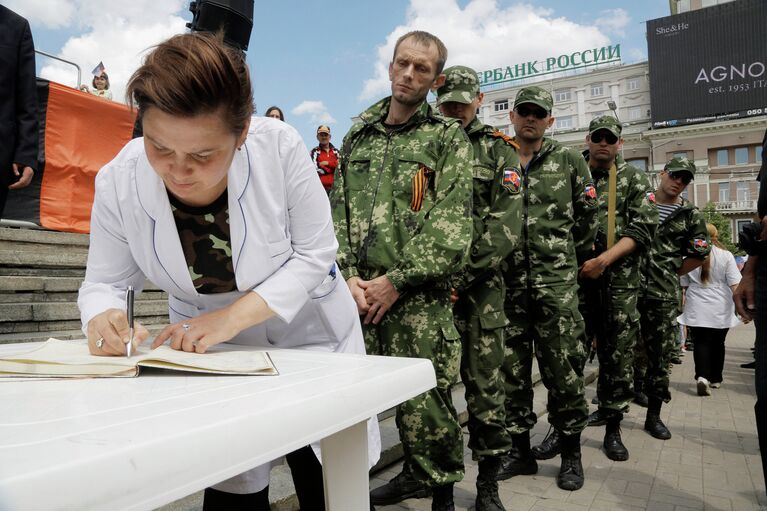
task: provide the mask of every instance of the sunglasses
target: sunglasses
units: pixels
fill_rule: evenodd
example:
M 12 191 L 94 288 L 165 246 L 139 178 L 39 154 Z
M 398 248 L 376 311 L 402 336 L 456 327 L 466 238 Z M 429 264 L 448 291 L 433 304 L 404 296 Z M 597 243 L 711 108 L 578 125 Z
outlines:
M 591 141 L 596 144 L 601 143 L 604 139 L 608 144 L 612 145 L 618 142 L 618 137 L 611 132 L 607 131 L 598 131 L 590 136 Z
M 692 176 L 688 172 L 684 171 L 668 171 L 668 176 L 673 180 L 680 180 L 684 185 L 688 185 L 692 180 Z
M 536 107 L 528 107 L 524 105 L 521 105 L 516 108 L 516 113 L 522 117 L 527 117 L 531 115 L 540 120 L 545 119 L 549 114 L 546 110 Z

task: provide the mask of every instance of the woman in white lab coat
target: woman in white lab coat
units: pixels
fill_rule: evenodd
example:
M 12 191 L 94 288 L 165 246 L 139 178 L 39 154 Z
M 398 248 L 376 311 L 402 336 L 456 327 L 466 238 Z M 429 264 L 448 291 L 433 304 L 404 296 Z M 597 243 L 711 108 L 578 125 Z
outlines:
M 168 293 L 170 324 L 154 339 L 153 347 L 169 341 L 171 348 L 202 353 L 219 342 L 340 352 L 365 353 L 356 306 L 334 262 L 337 247 L 328 202 L 301 138 L 291 126 L 268 118 L 252 118 L 252 88 L 243 56 L 225 45 L 213 35 L 196 33 L 176 36 L 156 47 L 129 81 L 127 92 L 140 108 L 144 137 L 131 142 L 98 173 L 91 222 L 90 244 L 86 276 L 78 297 L 83 326 L 93 355 L 124 355 L 128 330 L 124 297 L 129 284 L 140 290 L 146 278 Z M 205 509 L 268 509 L 268 466 L 262 466 L 206 490 Z M 288 456 L 303 509 L 322 509 L 322 467 L 308 446 Z M 381 448 L 376 421 L 369 421 L 370 463 L 376 462 Z M 144 327 L 136 324 L 136 338 L 139 343 L 150 337 Z

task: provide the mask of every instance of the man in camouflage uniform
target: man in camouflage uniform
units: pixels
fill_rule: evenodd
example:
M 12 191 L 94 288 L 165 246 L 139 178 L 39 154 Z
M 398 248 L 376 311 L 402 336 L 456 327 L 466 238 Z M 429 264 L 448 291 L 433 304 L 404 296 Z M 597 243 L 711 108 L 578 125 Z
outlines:
M 396 419 L 404 451 L 404 470 L 388 483 L 370 492 L 373 504 L 393 504 L 406 498 L 433 495 L 432 510 L 453 510 L 453 484 L 462 479 L 464 473 L 462 432 L 449 390 L 458 379 L 461 342 L 454 324 L 450 296 L 450 276 L 461 268 L 471 243 L 472 149 L 459 122 L 438 116 L 425 101 L 429 89 L 443 85 L 442 69 L 448 53 L 439 39 L 425 32 L 410 32 L 398 40 L 389 70 L 393 94 L 362 113 L 345 138 L 331 198 L 336 233 L 339 243 L 338 262 L 363 317 L 367 353 L 431 359 L 437 375 L 437 387 L 398 406 Z
M 680 196 L 686 187 L 694 177 L 696 170 L 694 163 L 683 157 L 675 157 L 669 161 L 659 175 L 660 183 L 655 192 L 655 198 L 659 213 L 659 226 L 649 250 L 644 254 L 641 265 L 642 287 L 639 302 L 641 329 L 647 355 L 647 369 L 644 386 L 649 402 L 644 428 L 654 437 L 665 440 L 671 438 L 671 433 L 660 418 L 660 410 L 663 402 L 669 402 L 671 398 L 669 390 L 670 360 L 676 349 L 678 326 L 676 318 L 681 312 L 681 291 L 679 277 L 700 266 L 710 251 L 710 243 L 704 217 L 694 205 Z
M 580 433 L 586 425 L 588 409 L 584 396 L 583 370 L 586 355 L 583 343 L 584 323 L 578 308 L 578 292 L 577 275 L 579 263 L 586 260 L 594 243 L 597 227 L 597 196 L 589 170 L 581 154 L 543 136 L 554 120 L 551 114 L 553 100 L 549 92 L 539 87 L 532 86 L 521 89 L 517 95 L 511 115 L 523 174 L 523 241 L 507 261 L 504 278 L 507 289 L 505 312 L 509 322 L 506 344 L 507 356 L 503 368 L 507 384 L 507 424 L 518 445 L 517 457 L 530 459 L 529 432 L 538 419 L 533 411 L 532 361 L 533 353 L 537 357 L 542 379 L 549 392 L 547 409 L 549 421 L 562 437 L 562 461 L 557 483 L 561 489 L 578 490 L 584 481 L 580 450 Z
M 591 121 L 586 139 L 588 150 L 584 153 L 597 189 L 599 209 L 599 226 L 594 254 L 580 268 L 581 290 L 580 307 L 586 322 L 587 342 L 596 338 L 600 369 L 597 391 L 600 409 L 589 417 L 589 425 L 607 424 L 603 445 L 606 456 L 613 461 L 626 461 L 630 455 L 621 440 L 620 425 L 623 414 L 634 397 L 632 388 L 634 343 L 639 332 L 639 315 L 637 309 L 638 290 L 640 285 L 640 254 L 649 247 L 657 229 L 658 217 L 650 184 L 644 172 L 626 163 L 619 153 L 623 143 L 621 123 L 614 116 L 601 116 Z M 558 432 L 553 430 L 542 444 L 532 450 L 537 458 L 549 459 L 559 452 Z M 615 182 L 612 220 L 608 212 L 611 179 Z
M 454 308 L 456 323 L 463 342 L 461 373 L 465 389 L 468 412 L 469 446 L 475 459 L 479 460 L 476 511 L 492 511 L 505 510 L 498 495 L 498 480 L 522 473 L 508 462 L 513 443 L 505 421 L 505 391 L 501 369 L 505 357 L 504 328 L 507 324 L 504 312 L 505 288 L 500 268 L 504 260 L 521 241 L 521 217 L 522 209 L 521 172 L 515 144 L 506 135 L 483 123 L 475 115 L 483 99 L 476 72 L 468 67 L 454 66 L 445 70 L 445 84 L 438 89 L 438 105 L 444 116 L 460 119 L 474 150 L 473 173 L 473 239 L 468 265 L 452 282 L 459 297 Z M 525 473 L 534 473 L 538 470 L 535 460 L 531 458 L 532 465 L 527 466 Z

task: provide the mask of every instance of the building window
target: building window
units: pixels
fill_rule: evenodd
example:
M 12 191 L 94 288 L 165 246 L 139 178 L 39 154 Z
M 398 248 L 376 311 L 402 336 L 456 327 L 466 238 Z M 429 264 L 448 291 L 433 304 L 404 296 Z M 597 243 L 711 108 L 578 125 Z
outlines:
M 635 91 L 639 89 L 640 87 L 640 78 L 636 77 L 635 78 L 631 78 L 627 80 L 627 90 L 630 91 Z
M 688 156 L 688 152 L 686 151 L 681 151 L 673 153 L 672 158 L 689 158 Z
M 573 116 L 566 116 L 562 117 L 556 117 L 556 122 L 555 128 L 559 130 L 569 129 L 573 128 Z
M 729 151 L 726 149 L 721 149 L 717 151 L 717 165 L 721 167 L 722 166 L 727 166 L 729 163 Z
M 605 111 L 598 111 L 592 113 L 592 119 L 595 119 L 602 116 L 607 115 L 607 112 Z
M 600 84 L 592 84 L 590 88 L 591 88 L 591 95 L 592 97 L 601 96 L 604 94 L 603 83 L 598 83 Z
M 642 114 L 642 112 L 641 107 L 636 106 L 638 107 L 630 107 L 628 110 L 628 119 L 631 120 L 636 120 L 641 118 Z
M 734 241 L 737 242 L 739 241 L 739 235 L 740 233 L 746 225 L 747 225 L 752 222 L 750 221 L 752 220 L 736 220 L 736 226 L 735 237 Z
M 509 103 L 508 99 L 504 99 L 506 100 L 495 101 L 494 104 L 494 111 L 496 112 L 509 110 Z
M 758 163 L 762 162 L 763 154 L 763 146 L 756 146 L 755 151 L 755 157 L 756 155 L 755 161 Z
M 737 165 L 748 164 L 748 147 L 739 147 L 735 149 L 735 164 Z
M 729 184 L 727 183 L 720 183 L 719 186 L 719 202 L 727 202 L 730 200 L 730 196 L 729 191 L 730 193 Z
M 750 182 L 745 182 L 741 181 L 736 183 L 737 201 L 747 201 L 751 200 L 750 193 Z
M 496 127 L 496 129 L 506 135 L 509 135 L 509 130 L 508 126 L 503 126 L 501 127 Z
M 555 100 L 556 103 L 571 101 L 571 89 L 561 89 L 554 92 Z
M 647 170 L 648 163 L 647 159 L 643 158 L 638 158 L 636 159 L 632 159 L 626 160 L 627 163 L 643 171 Z

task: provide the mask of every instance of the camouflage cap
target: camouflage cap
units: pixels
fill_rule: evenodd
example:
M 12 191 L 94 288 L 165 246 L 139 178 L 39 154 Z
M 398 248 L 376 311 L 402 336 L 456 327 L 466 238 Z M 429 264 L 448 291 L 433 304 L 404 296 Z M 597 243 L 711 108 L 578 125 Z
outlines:
M 464 66 L 453 66 L 443 71 L 446 76 L 444 84 L 437 91 L 438 98 L 436 103 L 439 105 L 446 102 L 456 102 L 464 104 L 469 104 L 476 98 L 480 91 L 479 82 L 476 72 L 471 68 Z
M 690 173 L 694 178 L 696 171 L 696 167 L 694 163 L 685 157 L 674 157 L 664 166 L 664 170 L 668 172 L 674 172 L 685 171 Z
M 619 138 L 621 137 L 622 125 L 618 119 L 610 115 L 605 115 L 594 118 L 590 123 L 588 130 L 589 136 L 600 129 L 604 129 L 609 131 Z
M 537 86 L 531 86 L 520 89 L 516 96 L 514 103 L 515 110 L 520 104 L 528 103 L 532 103 L 544 109 L 548 112 L 551 112 L 553 107 L 553 99 L 551 94 L 546 90 Z

